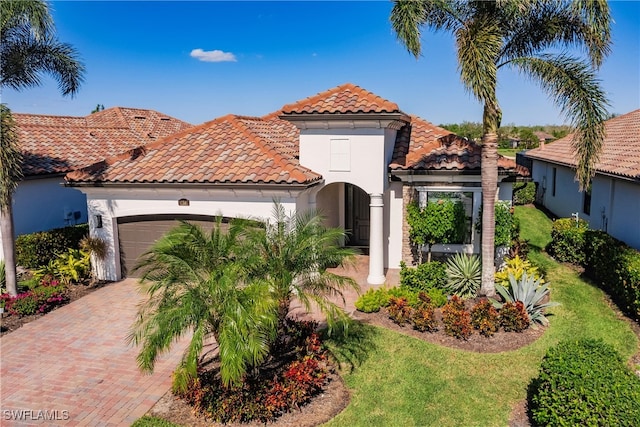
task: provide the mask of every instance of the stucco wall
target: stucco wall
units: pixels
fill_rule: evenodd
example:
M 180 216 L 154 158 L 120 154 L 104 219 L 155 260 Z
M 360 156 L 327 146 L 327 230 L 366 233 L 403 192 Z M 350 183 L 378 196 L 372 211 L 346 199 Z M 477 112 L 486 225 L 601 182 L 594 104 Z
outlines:
M 385 146 L 385 140 L 390 141 L 395 132 L 383 129 L 341 129 L 337 130 L 313 129 L 302 130 L 300 137 L 300 164 L 322 175 L 326 184 L 337 182 L 347 182 L 358 186 L 369 194 L 374 193 L 382 194 L 388 185 L 386 156 L 388 157 Z M 345 139 L 349 141 L 350 151 L 349 170 L 332 171 L 330 156 L 330 144 L 332 139 Z
M 21 182 L 15 192 L 13 208 L 14 216 L 14 229 L 16 235 L 24 234 L 83 223 L 87 223 L 87 207 L 85 194 L 76 189 L 63 187 L 63 177 L 47 178 L 26 180 Z
M 167 214 L 180 214 L 203 215 L 263 219 L 272 217 L 274 198 L 278 198 L 288 213 L 296 211 L 296 200 L 300 194 L 287 191 L 221 190 L 193 189 L 189 190 L 173 189 L 167 190 L 86 188 L 89 217 L 91 236 L 103 238 L 108 244 L 107 259 L 97 267 L 96 273 L 100 279 L 117 280 L 121 278 L 120 257 L 118 246 L 117 218 L 138 215 Z M 177 201 L 182 198 L 189 199 L 189 206 L 179 206 Z M 96 215 L 101 215 L 103 227 L 97 228 Z
M 331 183 L 333 184 L 326 185 L 317 193 L 316 200 L 316 206 L 317 208 L 325 219 L 326 226 L 331 227 L 345 227 L 344 212 L 344 201 L 345 197 L 344 190 L 344 183 Z
M 574 178 L 575 172 L 570 168 L 539 161 L 533 161 L 533 179 L 537 182 L 543 194 L 542 201 L 544 206 L 559 217 L 569 217 L 577 211 L 579 217 L 588 221 L 591 228 L 604 230 L 614 237 L 640 250 L 640 184 L 602 175 L 596 175 L 592 181 L 591 202 L 590 214 L 586 214 L 583 209 L 584 193 L 578 191 L 579 187 Z M 552 195 L 553 168 L 556 167 L 556 194 Z
M 384 250 L 385 268 L 399 268 L 403 257 L 403 223 L 404 215 L 403 192 L 403 186 L 401 182 L 392 182 L 384 195 L 384 238 L 385 246 Z

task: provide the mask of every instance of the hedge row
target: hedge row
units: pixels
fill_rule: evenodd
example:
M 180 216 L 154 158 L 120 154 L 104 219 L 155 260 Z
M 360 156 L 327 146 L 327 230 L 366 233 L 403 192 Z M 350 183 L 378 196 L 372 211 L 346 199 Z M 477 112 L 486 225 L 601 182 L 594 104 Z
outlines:
M 89 234 L 89 229 L 87 224 L 66 227 L 23 235 L 18 236 L 16 240 L 16 261 L 18 265 L 29 268 L 38 268 L 46 265 L 60 254 L 65 252 L 70 248 L 75 249 L 79 249 L 79 243 L 82 238 Z
M 526 183 L 515 184 L 513 190 L 513 201 L 514 205 L 524 205 L 531 204 L 535 202 L 536 190 L 536 184 L 533 182 L 528 182 Z
M 614 348 L 600 340 L 585 339 L 578 341 L 564 341 L 549 349 L 542 362 L 539 376 L 531 382 L 529 390 L 529 406 L 535 426 L 640 426 L 640 381 L 626 365 Z
M 552 233 L 552 241 L 546 250 L 559 261 L 570 262 L 584 266 L 586 274 L 600 287 L 610 295 L 620 308 L 635 319 L 640 320 L 640 252 L 600 230 L 590 230 L 584 221 L 577 223 L 572 219 L 559 219 L 554 222 Z

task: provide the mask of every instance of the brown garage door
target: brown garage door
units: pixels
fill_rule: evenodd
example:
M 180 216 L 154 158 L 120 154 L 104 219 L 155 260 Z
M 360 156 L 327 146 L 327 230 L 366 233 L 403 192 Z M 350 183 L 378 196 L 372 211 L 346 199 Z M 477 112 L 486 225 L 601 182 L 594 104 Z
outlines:
M 161 237 L 169 230 L 179 225 L 179 220 L 185 220 L 200 225 L 206 230 L 210 231 L 215 221 L 215 217 L 186 215 L 149 215 L 120 218 L 118 220 L 118 233 L 120 242 L 120 258 L 122 269 L 122 277 L 138 277 L 141 273 L 132 271 L 137 262 L 139 257 L 145 252 Z

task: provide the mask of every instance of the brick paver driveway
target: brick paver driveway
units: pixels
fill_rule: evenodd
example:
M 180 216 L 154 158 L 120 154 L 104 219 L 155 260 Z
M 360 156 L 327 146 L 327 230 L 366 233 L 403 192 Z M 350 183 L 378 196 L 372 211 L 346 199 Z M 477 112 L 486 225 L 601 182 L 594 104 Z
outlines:
M 127 345 L 125 339 L 130 326 L 134 322 L 137 305 L 142 298 L 133 279 L 129 279 L 110 284 L 29 324 L 0 338 L 0 426 L 49 425 L 126 426 L 145 414 L 170 387 L 172 373 L 186 344 L 185 340 L 174 346 L 171 353 L 164 355 L 157 365 L 153 375 L 143 375 L 138 371 L 136 361 L 137 349 Z

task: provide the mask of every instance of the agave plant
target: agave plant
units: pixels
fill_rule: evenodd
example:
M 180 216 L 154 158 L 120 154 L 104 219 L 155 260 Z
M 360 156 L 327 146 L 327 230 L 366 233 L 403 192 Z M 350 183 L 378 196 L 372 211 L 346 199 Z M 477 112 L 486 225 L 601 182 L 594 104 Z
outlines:
M 506 303 L 519 301 L 523 303 L 529 317 L 531 324 L 534 328 L 536 323 L 544 325 L 548 325 L 548 320 L 545 316 L 544 313 L 547 308 L 559 305 L 557 302 L 549 302 L 543 303 L 544 299 L 549 293 L 548 283 L 542 283 L 542 278 L 537 278 L 524 272 L 518 281 L 513 274 L 509 274 L 510 288 L 496 284 L 496 290 L 504 299 Z M 491 299 L 493 305 L 498 309 L 502 308 L 503 303 Z
M 481 264 L 478 256 L 474 255 L 468 256 L 462 253 L 458 253 L 447 260 L 447 268 L 446 268 L 448 279 L 447 286 L 447 290 L 463 298 L 472 298 L 476 296 L 482 281 L 482 277 Z

